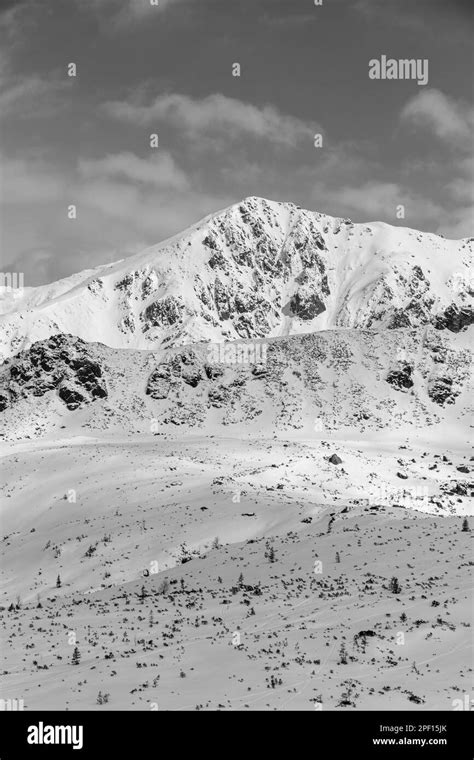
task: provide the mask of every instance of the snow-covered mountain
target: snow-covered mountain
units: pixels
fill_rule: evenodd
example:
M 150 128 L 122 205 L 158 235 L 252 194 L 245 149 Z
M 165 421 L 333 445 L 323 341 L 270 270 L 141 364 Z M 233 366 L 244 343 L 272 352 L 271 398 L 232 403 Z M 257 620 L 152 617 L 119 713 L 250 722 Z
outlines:
M 456 332 L 473 321 L 471 280 L 473 239 L 451 241 L 435 235 L 381 223 L 359 224 L 302 209 L 291 203 L 279 203 L 252 197 L 206 218 L 184 232 L 125 260 L 81 272 L 49 285 L 2 293 L 0 300 L 0 350 L 5 358 L 57 333 L 71 334 L 90 342 L 98 341 L 114 348 L 159 349 L 206 340 L 216 341 L 274 337 L 337 328 L 397 328 L 433 324 Z
M 2 697 L 22 697 L 26 709 L 104 709 L 102 689 L 113 709 L 287 709 L 431 709 L 449 710 L 470 687 L 470 590 L 467 576 L 473 489 L 469 421 L 472 320 L 472 240 L 447 241 L 437 236 L 377 223 L 363 225 L 251 197 L 138 256 L 81 273 L 47 286 L 2 294 L 0 324 L 0 455 L 6 483 L 1 501 L 0 621 L 3 627 Z M 82 660 L 73 667 L 66 634 L 73 631 Z M 397 647 L 400 630 L 406 634 L 405 646 Z

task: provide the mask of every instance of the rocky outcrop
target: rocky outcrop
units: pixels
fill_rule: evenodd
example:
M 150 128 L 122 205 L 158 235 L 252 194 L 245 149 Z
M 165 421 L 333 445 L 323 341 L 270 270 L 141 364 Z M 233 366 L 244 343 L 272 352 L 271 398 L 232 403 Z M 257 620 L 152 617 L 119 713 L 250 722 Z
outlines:
M 397 369 L 391 370 L 386 377 L 386 381 L 394 388 L 398 390 L 406 390 L 412 388 L 414 384 L 412 376 L 413 368 L 407 364 Z
M 290 304 L 291 313 L 303 320 L 311 320 L 323 312 L 327 308 L 317 293 L 311 293 L 308 288 L 303 292 L 299 292 L 292 297 Z
M 450 305 L 442 314 L 437 316 L 434 322 L 435 327 L 440 330 L 447 329 L 454 333 L 461 331 L 474 322 L 474 311 L 470 308 L 466 307 L 460 308 L 454 305 Z
M 176 324 L 182 317 L 184 310 L 184 305 L 179 297 L 172 296 L 168 296 L 159 301 L 154 302 L 147 307 L 141 315 L 144 332 L 150 329 L 150 327 L 168 327 Z
M 428 397 L 434 402 L 442 407 L 445 403 L 449 404 L 453 404 L 460 391 L 456 387 L 452 378 L 446 377 L 437 377 L 429 382 L 428 387 Z
M 107 387 L 101 366 L 89 358 L 87 344 L 72 336 L 56 335 L 46 341 L 38 342 L 28 350 L 5 362 L 0 372 L 0 410 L 4 410 L 22 398 L 41 397 L 50 392 L 56 392 L 59 399 L 72 411 L 85 404 L 89 404 L 95 400 L 107 398 Z

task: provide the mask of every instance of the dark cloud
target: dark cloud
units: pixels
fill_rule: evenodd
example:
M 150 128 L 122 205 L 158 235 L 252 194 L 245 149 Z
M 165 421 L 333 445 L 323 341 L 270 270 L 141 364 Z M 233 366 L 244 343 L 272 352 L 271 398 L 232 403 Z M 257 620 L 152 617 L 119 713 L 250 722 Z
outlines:
M 448 18 L 454 21 L 460 21 L 473 16 L 473 4 L 471 0 L 413 0 L 358 0 L 354 3 L 349 4 L 348 0 L 335 0 L 341 5 L 347 6 L 351 5 L 354 9 L 366 15 L 367 18 L 385 18 L 388 22 L 404 24 L 427 25 L 436 24 L 443 18 Z
M 6 13 L 10 13 L 15 10 L 21 7 L 25 7 L 28 3 L 29 5 L 30 0 L 0 0 L 0 17 Z

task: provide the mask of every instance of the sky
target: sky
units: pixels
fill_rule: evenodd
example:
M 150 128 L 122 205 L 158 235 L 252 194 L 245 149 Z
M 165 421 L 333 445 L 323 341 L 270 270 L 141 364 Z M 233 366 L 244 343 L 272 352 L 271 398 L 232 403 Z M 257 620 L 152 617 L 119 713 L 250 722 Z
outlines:
M 473 235 L 473 193 L 472 14 L 468 0 L 277 0 L 157 0 L 98 0 L 0 0 L 0 271 L 23 273 L 26 287 L 47 283 L 81 270 L 129 256 L 180 231 L 205 216 L 249 196 L 261 196 L 360 222 L 377 220 L 459 238 Z M 370 79 L 370 60 L 393 59 L 428 61 L 428 82 L 420 85 L 415 78 Z M 151 146 L 151 135 L 158 135 L 158 147 Z

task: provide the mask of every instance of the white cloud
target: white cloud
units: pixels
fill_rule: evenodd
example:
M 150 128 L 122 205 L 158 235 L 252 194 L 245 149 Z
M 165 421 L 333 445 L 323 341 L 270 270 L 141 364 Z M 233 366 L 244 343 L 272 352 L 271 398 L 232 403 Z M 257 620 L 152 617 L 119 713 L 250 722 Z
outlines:
M 415 126 L 429 129 L 441 140 L 449 142 L 455 147 L 467 148 L 471 144 L 474 121 L 474 109 L 466 104 L 449 97 L 436 89 L 429 89 L 419 93 L 410 100 L 403 109 L 401 115 L 402 120 Z
M 182 230 L 202 217 L 237 200 L 224 193 L 213 194 L 209 187 L 187 177 L 174 163 L 171 157 L 164 153 L 147 161 L 130 153 L 111 154 L 98 160 L 84 159 L 78 163 L 76 170 L 52 164 L 33 155 L 11 160 L 1 157 L 0 199 L 4 214 L 2 236 L 3 258 L 10 257 L 12 267 L 29 273 L 32 280 L 46 282 L 90 266 L 101 264 L 108 249 L 114 261 L 127 255 L 131 249 L 142 249 Z M 73 203 L 77 209 L 77 219 L 72 223 L 67 217 L 67 206 Z
M 474 223 L 474 203 L 469 206 L 465 206 L 453 211 L 443 219 L 438 228 L 438 232 L 451 239 L 458 239 L 462 238 L 473 237 Z
M 414 226 L 414 220 L 431 221 L 438 218 L 441 209 L 435 203 L 421 198 L 406 188 L 396 182 L 368 181 L 356 186 L 347 185 L 329 190 L 319 183 L 313 189 L 313 196 L 316 200 L 325 204 L 325 210 L 329 204 L 334 215 L 353 215 L 368 221 L 381 219 L 390 223 L 399 225 Z M 405 208 L 405 220 L 397 219 L 397 208 L 401 205 Z
M 9 53 L 5 47 L 0 53 L 0 116 L 4 118 L 13 116 L 20 118 L 42 115 L 49 112 L 61 104 L 59 97 L 67 88 L 71 86 L 71 82 L 52 74 L 48 78 L 35 74 L 20 74 L 13 71 Z
M 51 80 L 49 81 L 36 76 L 29 76 L 20 81 L 16 78 L 8 82 L 0 80 L 0 113 L 2 117 L 28 118 L 42 116 L 50 113 L 62 105 L 58 97 L 68 87 L 70 83 Z
M 310 140 L 318 125 L 311 125 L 293 116 L 282 114 L 272 106 L 258 107 L 242 101 L 219 94 L 213 94 L 201 99 L 196 99 L 180 94 L 159 95 L 151 104 L 147 105 L 118 101 L 105 103 L 104 108 L 109 115 L 118 119 L 141 125 L 155 125 L 163 121 L 194 136 L 224 133 L 233 138 L 245 135 L 266 140 L 279 145 L 296 146 L 301 140 Z
M 60 199 L 63 195 L 66 183 L 63 177 L 40 161 L 36 161 L 32 158 L 8 160 L 5 156 L 0 156 L 1 174 L 1 190 L 0 194 L 2 205 L 17 204 L 24 205 L 34 203 L 46 203 Z
M 81 10 L 90 9 L 103 13 L 111 23 L 113 29 L 122 29 L 126 28 L 128 24 L 146 20 L 151 20 L 154 18 L 153 13 L 157 19 L 159 13 L 176 5 L 191 1 L 189 0 L 158 0 L 157 4 L 152 5 L 150 0 L 77 0 L 78 6 Z
M 0 6 L 0 28 L 10 43 L 17 41 L 21 30 L 22 13 L 28 11 L 28 5 L 27 0 L 4 0 L 2 6 Z
M 422 127 L 428 130 L 439 139 L 446 149 L 445 154 L 437 155 L 436 172 L 439 186 L 445 199 L 435 229 L 448 237 L 456 238 L 473 236 L 474 228 L 474 209 L 473 202 L 474 160 L 472 156 L 474 120 L 474 108 L 465 103 L 447 96 L 439 90 L 425 90 L 410 100 L 401 112 L 401 120 L 417 127 Z
M 147 159 L 143 159 L 130 152 L 109 155 L 101 159 L 94 160 L 90 159 L 79 161 L 79 173 L 86 179 L 109 178 L 116 177 L 139 183 L 143 183 L 166 189 L 183 190 L 187 188 L 189 184 L 187 176 L 176 164 L 171 155 L 167 152 L 160 151 Z
M 194 188 L 179 194 L 178 197 L 162 190 L 154 189 L 147 191 L 119 181 L 106 179 L 93 181 L 77 189 L 77 202 L 83 219 L 89 212 L 98 212 L 102 227 L 112 240 L 114 224 L 127 225 L 127 238 L 121 237 L 121 245 L 129 248 L 132 241 L 138 237 L 146 236 L 149 244 L 153 244 L 181 231 L 203 216 L 232 203 L 226 196 L 215 196 Z

